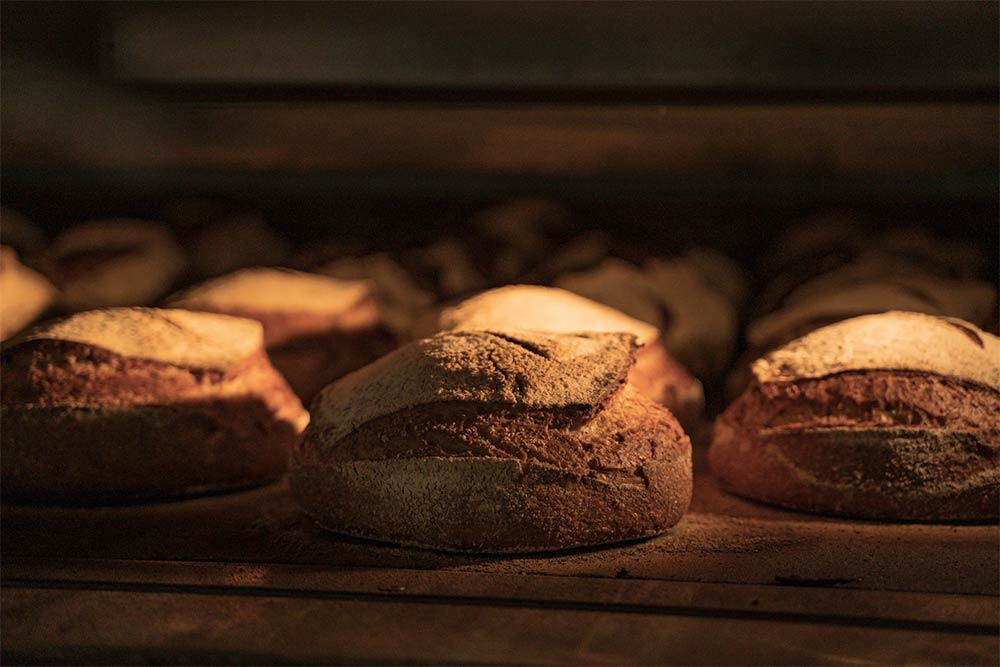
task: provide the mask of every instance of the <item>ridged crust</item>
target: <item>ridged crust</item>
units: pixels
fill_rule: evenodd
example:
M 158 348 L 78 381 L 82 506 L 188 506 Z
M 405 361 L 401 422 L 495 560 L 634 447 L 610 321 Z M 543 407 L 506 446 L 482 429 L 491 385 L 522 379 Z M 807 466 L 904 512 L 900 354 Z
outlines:
M 263 326 L 264 341 L 271 361 L 303 401 L 308 402 L 325 386 L 346 374 L 366 365 L 396 347 L 396 339 L 381 324 L 381 317 L 368 281 L 348 281 L 283 269 L 259 268 L 244 270 L 209 281 L 175 296 L 168 302 L 171 306 L 199 311 L 212 312 L 259 321 Z
M 123 358 L 144 359 L 180 367 L 225 371 L 242 362 L 261 349 L 263 341 L 262 327 L 258 322 L 218 314 L 202 313 L 176 309 L 134 308 L 107 308 L 78 313 L 59 320 L 39 325 L 4 346 L 4 352 L 39 341 L 67 341 L 106 350 Z
M 928 429 L 854 428 L 815 428 L 748 432 L 721 420 L 716 426 L 709 458 L 712 470 L 726 488 L 742 496 L 801 511 L 873 519 L 940 521 L 988 520 L 997 518 L 1000 505 L 1000 473 L 996 453 L 971 434 Z
M 670 413 L 627 386 L 592 420 L 562 420 L 544 411 L 517 412 L 497 406 L 477 414 L 474 406 L 410 410 L 359 430 L 347 441 L 332 448 L 318 446 L 312 430 L 292 459 L 291 486 L 301 505 L 328 529 L 355 536 L 452 551 L 485 552 L 525 552 L 561 549 L 648 537 L 674 525 L 688 508 L 692 486 L 690 443 Z
M 123 346 L 107 341 L 119 352 L 73 340 L 59 339 L 51 326 L 39 337 L 27 336 L 3 351 L 4 385 L 0 439 L 4 499 L 40 503 L 81 503 L 146 500 L 258 484 L 277 478 L 285 468 L 288 449 L 296 442 L 309 417 L 282 377 L 270 365 L 260 343 L 260 324 L 217 315 L 175 311 L 218 326 L 189 329 L 182 326 L 186 319 L 132 318 L 134 308 L 119 313 L 131 324 L 171 323 L 161 332 L 175 343 L 186 342 L 185 354 L 173 357 L 173 364 L 142 357 L 123 354 L 135 341 Z M 223 362 L 212 353 L 211 333 L 248 334 L 254 349 L 245 358 Z M 105 311 L 103 322 L 115 330 L 113 311 Z M 161 340 L 158 334 L 146 338 L 147 342 Z
M 483 292 L 432 316 L 423 328 L 432 332 L 474 330 L 511 331 L 529 330 L 556 333 L 575 333 L 588 331 L 609 332 L 619 331 L 634 334 L 642 347 L 636 352 L 636 363 L 629 375 L 629 382 L 650 398 L 666 406 L 686 425 L 694 425 L 703 418 L 704 396 L 701 383 L 667 352 L 659 340 L 659 332 L 655 327 L 602 304 L 562 289 L 529 285 L 512 285 Z
M 629 333 L 547 334 L 536 332 L 499 333 L 482 331 L 444 333 L 407 345 L 329 386 L 313 402 L 314 431 L 322 428 L 321 445 L 330 446 L 372 420 L 420 405 L 447 402 L 461 402 L 473 404 L 509 404 L 532 408 L 559 410 L 581 415 L 592 414 L 607 402 L 624 382 L 634 362 L 635 338 Z
M 888 313 L 852 319 L 818 330 L 755 362 L 752 385 L 718 418 L 709 455 L 710 465 L 725 487 L 740 495 L 800 510 L 866 518 L 913 520 L 984 520 L 1000 515 L 1000 398 L 997 380 L 1000 370 L 1000 341 L 965 322 L 911 313 Z
M 983 324 L 989 321 L 996 308 L 996 290 L 991 284 L 980 281 L 958 281 L 929 276 L 897 276 L 889 278 L 871 279 L 841 286 L 812 295 L 805 295 L 793 302 L 754 321 L 747 329 L 747 344 L 753 349 L 763 353 L 792 338 L 795 332 L 809 331 L 809 324 L 818 321 L 833 322 L 868 314 L 876 314 L 890 311 L 905 311 L 936 316 L 953 316 L 975 323 Z
M 575 333 L 588 331 L 632 333 L 640 345 L 651 343 L 660 336 L 656 327 L 627 315 L 613 308 L 562 289 L 530 285 L 510 285 L 483 292 L 443 311 L 439 316 L 438 327 L 440 331 L 483 330 L 499 331 L 516 330 L 543 331 L 553 333 Z
M 712 287 L 700 272 L 695 261 L 685 258 L 664 261 L 651 259 L 642 269 L 619 259 L 610 258 L 590 270 L 562 275 L 555 282 L 556 286 L 610 306 L 630 316 L 655 325 L 659 329 L 661 341 L 666 349 L 699 378 L 713 377 L 723 369 L 731 356 L 737 332 L 737 317 L 735 309 L 726 296 Z
M 923 372 L 966 379 L 1000 391 L 1000 339 L 967 322 L 954 318 L 929 316 L 921 313 L 892 311 L 879 314 L 857 317 L 824 327 L 806 335 L 756 361 L 752 367 L 753 374 L 760 382 L 791 381 L 799 379 L 823 377 L 846 371 L 869 370 L 895 370 Z

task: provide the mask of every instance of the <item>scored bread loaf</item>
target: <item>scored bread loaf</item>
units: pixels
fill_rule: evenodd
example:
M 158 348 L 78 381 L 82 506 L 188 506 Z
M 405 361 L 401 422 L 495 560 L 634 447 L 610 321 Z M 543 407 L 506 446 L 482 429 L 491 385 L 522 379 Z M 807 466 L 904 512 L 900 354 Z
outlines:
M 340 280 L 325 276 L 275 268 L 243 269 L 191 288 L 167 301 L 171 307 L 218 313 L 257 320 L 263 324 L 265 345 L 272 363 L 285 377 L 300 398 L 306 403 L 323 387 L 347 373 L 369 363 L 394 347 L 396 341 L 383 325 L 370 282 Z
M 413 342 L 327 387 L 313 403 L 313 421 L 291 458 L 292 491 L 304 509 L 326 528 L 344 534 L 416 546 L 468 552 L 524 552 L 561 549 L 647 537 L 673 526 L 687 509 L 691 494 L 690 442 L 670 413 L 625 383 L 634 361 L 634 335 L 622 333 L 551 334 L 534 332 L 506 333 L 462 330 Z
M 710 466 L 725 487 L 740 495 L 804 511 L 868 518 L 923 520 L 971 520 L 996 518 L 1000 493 L 1000 339 L 960 320 L 907 312 L 892 312 L 849 319 L 813 332 L 755 361 L 751 385 L 717 420 L 709 457 Z
M 82 503 L 136 501 L 256 485 L 277 479 L 287 467 L 287 451 L 304 428 L 309 416 L 279 374 L 272 368 L 263 349 L 261 325 L 251 320 L 180 310 L 136 308 L 113 308 L 80 313 L 30 330 L 3 347 L 4 387 L 2 398 L 2 491 L 4 500 L 40 503 Z
M 486 291 L 439 312 L 429 332 L 467 330 L 516 331 L 530 330 L 555 333 L 604 332 L 624 332 L 634 334 L 640 347 L 636 354 L 636 362 L 630 373 L 629 382 L 642 393 L 669 408 L 685 426 L 691 427 L 703 419 L 704 397 L 701 383 L 667 352 L 660 341 L 660 332 L 653 326 L 606 306 L 562 289 L 528 285 L 512 285 Z

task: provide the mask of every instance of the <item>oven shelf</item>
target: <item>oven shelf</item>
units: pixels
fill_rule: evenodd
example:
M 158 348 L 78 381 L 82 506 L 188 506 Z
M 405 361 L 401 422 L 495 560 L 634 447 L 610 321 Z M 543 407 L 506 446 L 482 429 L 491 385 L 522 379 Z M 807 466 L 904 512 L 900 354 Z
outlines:
M 991 664 L 998 646 L 1000 526 L 905 524 L 845 521 L 791 513 L 746 502 L 723 493 L 708 474 L 698 470 L 693 508 L 679 525 L 661 537 L 615 547 L 526 556 L 469 556 L 403 548 L 335 536 L 320 529 L 294 505 L 285 482 L 240 493 L 149 506 L 78 509 L 4 507 L 4 655 L 11 661 L 317 662 L 498 663 L 624 663 L 807 664 L 849 661 L 888 663 Z

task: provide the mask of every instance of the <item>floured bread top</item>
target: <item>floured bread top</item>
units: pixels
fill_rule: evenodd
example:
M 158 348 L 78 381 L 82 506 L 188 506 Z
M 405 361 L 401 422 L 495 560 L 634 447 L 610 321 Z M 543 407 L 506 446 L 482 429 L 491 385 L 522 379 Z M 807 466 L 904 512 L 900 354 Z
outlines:
M 921 276 L 900 276 L 891 280 L 881 279 L 844 286 L 826 293 L 803 296 L 781 309 L 759 319 L 748 326 L 747 339 L 751 346 L 759 348 L 768 347 L 770 342 L 780 338 L 782 334 L 802 323 L 824 318 L 836 317 L 841 318 L 900 309 L 932 315 L 952 315 L 981 322 L 988 319 L 996 304 L 996 291 L 991 284 L 977 281 L 957 281 Z
M 753 365 L 753 373 L 760 382 L 779 382 L 822 377 L 847 371 L 878 370 L 918 371 L 960 378 L 1000 390 L 1000 339 L 962 320 L 910 312 L 892 311 L 884 313 L 853 318 L 817 330 L 757 360 Z
M 634 361 L 635 336 L 625 333 L 549 334 L 540 332 L 496 333 L 483 331 L 446 332 L 407 345 L 327 387 L 315 400 L 312 407 L 314 437 L 323 445 L 331 446 L 367 422 L 415 406 L 446 402 L 511 405 L 531 409 L 583 408 L 590 411 L 608 401 L 622 385 Z
M 633 334 L 640 345 L 650 343 L 660 336 L 656 327 L 631 317 L 613 308 L 562 289 L 527 285 L 513 285 L 486 291 L 442 312 L 439 322 L 441 330 L 541 331 L 555 333 L 602 332 L 623 332 Z
M 322 314 L 344 312 L 371 297 L 371 288 L 369 282 L 341 280 L 325 276 L 275 268 L 253 268 L 243 270 L 208 281 L 181 294 L 170 301 L 171 306 L 199 309 L 219 309 L 249 311 L 295 311 Z
M 61 320 L 39 326 L 12 342 L 12 347 L 29 341 L 42 340 L 70 341 L 100 348 L 125 357 L 155 361 L 185 367 L 224 371 L 263 348 L 262 324 L 252 320 L 216 314 L 173 309 L 137 308 L 108 308 L 78 313 Z

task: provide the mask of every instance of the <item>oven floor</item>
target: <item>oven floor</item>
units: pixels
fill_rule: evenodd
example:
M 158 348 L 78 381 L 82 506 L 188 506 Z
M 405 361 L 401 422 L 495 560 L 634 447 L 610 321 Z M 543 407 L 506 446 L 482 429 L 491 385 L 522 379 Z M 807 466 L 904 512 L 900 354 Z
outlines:
M 4 506 L 2 513 L 3 651 L 4 663 L 169 663 L 700 664 L 995 664 L 1000 653 L 1000 527 L 996 525 L 893 524 L 839 520 L 792 513 L 747 502 L 722 492 L 704 471 L 700 448 L 696 453 L 696 486 L 693 507 L 680 524 L 661 537 L 616 547 L 527 556 L 467 556 L 403 548 L 332 535 L 318 528 L 290 499 L 286 482 L 241 493 L 147 506 L 71 509 Z

